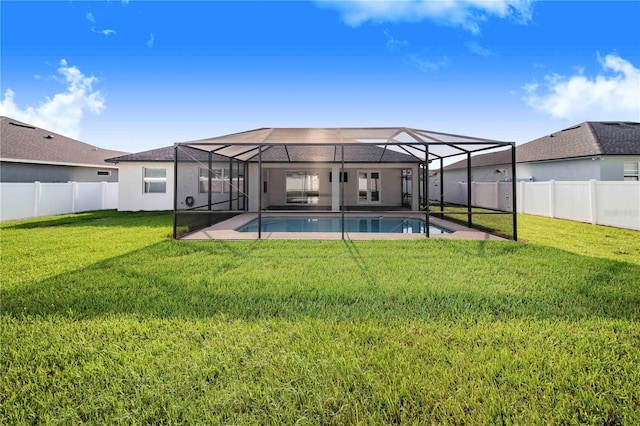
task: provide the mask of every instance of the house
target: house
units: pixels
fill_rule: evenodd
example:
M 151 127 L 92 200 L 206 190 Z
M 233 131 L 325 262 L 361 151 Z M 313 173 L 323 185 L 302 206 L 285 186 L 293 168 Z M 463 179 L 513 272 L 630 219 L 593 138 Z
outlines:
M 344 180 L 350 193 L 346 204 L 353 206 L 372 206 L 403 207 L 403 200 L 400 188 L 403 170 L 407 178 L 422 161 L 406 154 L 373 146 L 362 149 L 346 149 L 345 160 L 349 164 L 358 163 L 357 170 L 350 167 L 343 174 L 335 164 L 336 149 L 324 147 L 291 147 L 286 150 L 276 148 L 263 152 L 262 208 L 280 209 L 337 210 L 337 198 L 331 195 L 334 172 L 337 177 L 336 184 Z M 248 181 L 245 177 L 258 175 L 258 158 L 250 158 L 245 165 L 224 156 L 213 154 L 209 164 L 208 152 L 181 149 L 180 154 L 180 169 L 178 181 L 178 207 L 184 209 L 195 208 L 208 204 L 211 193 L 212 210 L 234 210 L 241 204 L 241 210 L 258 211 L 257 197 L 249 197 Z M 154 210 L 170 210 L 174 208 L 174 170 L 175 146 L 110 158 L 108 161 L 118 164 L 120 172 L 119 211 Z M 356 187 L 362 190 L 356 195 Z M 295 167 L 288 160 L 293 159 Z
M 586 181 L 590 180 L 605 181 L 638 181 L 640 165 L 640 122 L 585 122 L 517 146 L 516 154 L 516 180 L 533 181 Z M 475 182 L 489 182 L 513 179 L 510 173 L 511 154 L 507 151 L 499 151 L 473 156 L 471 160 L 471 180 Z M 467 180 L 467 163 L 466 159 L 447 166 L 443 168 L 444 182 L 462 182 Z M 437 179 L 441 179 L 438 173 Z
M 124 154 L 123 152 L 102 149 L 56 133 L 22 122 L 3 116 L 0 120 L 1 129 L 0 138 L 0 182 L 7 182 L 104 182 L 118 182 L 118 168 L 115 164 L 105 162 L 105 159 Z
M 432 164 L 430 172 L 436 174 L 429 179 L 429 198 L 431 203 L 469 205 L 495 210 L 512 209 L 516 198 L 518 212 L 543 215 L 606 225 L 637 229 L 640 219 L 638 208 L 640 200 L 637 186 L 632 183 L 639 180 L 640 158 L 640 123 L 630 122 L 585 122 L 518 146 L 515 155 L 515 170 L 512 166 L 512 152 L 496 149 L 470 156 L 463 160 L 438 168 Z
M 106 161 L 119 165 L 119 172 L 118 211 L 138 211 L 171 210 L 174 205 L 174 186 L 175 146 L 169 146 L 138 153 L 124 155 L 111 158 Z M 211 169 L 214 175 L 212 185 L 212 194 L 219 201 L 227 200 L 229 191 L 229 159 L 221 156 L 212 156 L 213 163 Z M 198 182 L 193 192 L 200 194 L 208 193 L 204 186 L 207 182 L 200 175 L 208 177 L 209 164 L 208 155 L 195 152 L 192 160 L 193 168 L 185 178 L 194 179 Z M 197 176 L 192 176 L 193 172 Z
M 420 183 L 421 175 L 425 173 L 427 161 L 445 156 L 455 143 L 467 144 L 471 147 L 503 147 L 510 143 L 408 128 L 265 128 L 194 141 L 180 143 L 175 146 L 112 158 L 107 161 L 118 163 L 120 170 L 119 210 L 155 210 L 174 209 L 182 211 L 214 210 L 257 211 L 264 209 L 283 210 L 314 210 L 337 211 L 343 209 L 360 210 L 399 209 L 419 210 L 423 187 Z

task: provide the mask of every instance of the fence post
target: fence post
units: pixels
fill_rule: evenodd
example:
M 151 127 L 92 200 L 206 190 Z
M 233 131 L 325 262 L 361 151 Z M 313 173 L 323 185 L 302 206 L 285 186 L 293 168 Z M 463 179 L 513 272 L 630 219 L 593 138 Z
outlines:
M 517 206 L 520 208 L 516 211 L 519 213 L 524 213 L 524 199 L 525 183 L 526 182 L 523 181 L 519 182 L 519 192 L 516 199 L 517 201 Z
M 590 216 L 590 220 L 592 225 L 597 225 L 597 197 L 596 184 L 596 180 L 592 179 L 589 182 L 589 188 Z
M 107 182 L 105 181 L 101 181 L 101 210 L 105 210 L 106 209 L 107 199 Z
M 75 213 L 76 211 L 77 188 L 77 182 L 68 182 L 71 183 L 72 192 L 71 209 L 71 213 Z
M 33 211 L 33 217 L 37 217 L 38 215 L 39 206 L 39 202 L 41 190 L 41 182 L 39 181 L 35 181 L 34 183 L 35 185 Z
M 555 202 L 555 180 L 550 180 L 549 183 L 549 213 L 551 218 L 555 218 L 556 213 Z

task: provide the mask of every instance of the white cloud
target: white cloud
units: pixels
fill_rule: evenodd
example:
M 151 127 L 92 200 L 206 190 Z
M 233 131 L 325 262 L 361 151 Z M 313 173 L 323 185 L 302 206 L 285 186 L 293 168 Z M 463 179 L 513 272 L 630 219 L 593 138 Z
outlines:
M 96 30 L 95 26 L 96 21 L 94 15 L 90 12 L 88 12 L 85 16 L 86 19 L 92 24 L 91 29 L 92 32 L 105 35 L 107 37 L 111 35 L 117 34 L 116 30 L 111 29 Z
M 104 34 L 102 35 L 108 36 L 113 35 L 118 33 L 114 30 L 109 29 L 101 30 L 97 30 L 94 28 L 92 28 L 92 31 L 99 34 Z
M 389 50 L 395 50 L 404 46 L 408 46 L 408 41 L 406 40 L 402 40 L 396 39 L 388 30 L 384 30 L 384 34 L 387 39 L 386 46 Z
M 149 39 L 146 44 L 148 46 L 146 47 L 153 48 L 154 46 L 155 38 L 153 33 L 151 33 Z
M 366 22 L 378 23 L 389 22 L 419 22 L 427 19 L 441 23 L 461 27 L 475 34 L 480 33 L 480 24 L 486 20 L 488 16 L 496 16 L 500 18 L 512 18 L 522 23 L 528 22 L 531 18 L 531 12 L 533 0 L 381 0 L 377 1 L 357 0 L 320 0 L 315 3 L 320 6 L 339 10 L 346 25 L 356 27 Z
M 585 76 L 581 70 L 574 76 L 564 76 L 557 74 L 546 74 L 544 84 L 532 83 L 522 86 L 525 93 L 523 99 L 529 106 L 554 118 L 563 118 L 575 121 L 592 120 L 640 120 L 640 70 L 624 59 L 614 54 L 609 54 L 603 59 L 599 57 L 602 68 L 602 72 L 594 77 Z
M 484 57 L 489 57 L 496 56 L 496 54 L 491 50 L 487 48 L 480 46 L 477 42 L 473 41 L 472 41 L 468 43 L 467 42 L 467 46 L 471 52 L 477 55 Z
M 18 107 L 14 101 L 15 93 L 9 88 L 5 93 L 4 99 L 0 103 L 0 115 L 6 116 L 74 138 L 78 138 L 80 134 L 80 123 L 86 110 L 93 114 L 100 114 L 105 108 L 105 101 L 100 91 L 94 90 L 93 85 L 99 81 L 94 76 L 85 76 L 76 66 L 68 66 L 67 61 L 63 59 L 59 62 L 58 74 L 62 77 L 61 82 L 67 85 L 65 91 L 55 94 L 52 98 L 48 97 L 36 107 L 30 106 L 25 109 Z
M 409 62 L 415 66 L 422 71 L 427 72 L 433 72 L 446 67 L 450 65 L 451 61 L 448 57 L 444 57 L 436 59 L 428 59 L 416 54 L 411 54 L 407 56 Z

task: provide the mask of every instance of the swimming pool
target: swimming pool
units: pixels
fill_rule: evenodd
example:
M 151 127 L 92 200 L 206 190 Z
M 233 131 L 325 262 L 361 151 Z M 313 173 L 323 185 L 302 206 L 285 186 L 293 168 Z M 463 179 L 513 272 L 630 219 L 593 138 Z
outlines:
M 345 232 L 352 233 L 425 233 L 426 222 L 420 218 L 382 217 L 345 217 L 344 221 L 345 227 Z M 282 216 L 278 217 L 262 217 L 262 232 L 341 232 L 341 217 L 297 217 Z M 258 218 L 235 230 L 239 232 L 258 232 Z M 440 234 L 451 233 L 451 231 L 431 224 L 429 230 L 430 234 Z

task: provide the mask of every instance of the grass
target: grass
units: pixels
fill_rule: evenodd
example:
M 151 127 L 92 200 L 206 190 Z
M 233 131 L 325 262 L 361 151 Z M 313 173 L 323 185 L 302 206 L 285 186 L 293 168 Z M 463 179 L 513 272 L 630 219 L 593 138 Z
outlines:
M 478 207 L 472 207 L 472 220 L 473 228 L 486 231 L 493 234 L 501 236 L 507 239 L 513 239 L 513 219 L 512 214 L 504 212 L 496 215 L 497 211 Z M 446 204 L 442 213 L 438 204 L 435 204 L 430 206 L 433 217 L 437 217 L 467 226 L 468 224 L 467 206 Z
M 241 424 L 491 424 L 640 424 L 640 261 L 639 232 L 529 216 L 519 216 L 519 234 L 526 243 L 483 241 L 414 240 L 408 241 L 299 241 L 189 242 L 169 240 L 171 214 L 100 212 L 2 223 L 0 424 L 154 423 Z

